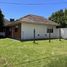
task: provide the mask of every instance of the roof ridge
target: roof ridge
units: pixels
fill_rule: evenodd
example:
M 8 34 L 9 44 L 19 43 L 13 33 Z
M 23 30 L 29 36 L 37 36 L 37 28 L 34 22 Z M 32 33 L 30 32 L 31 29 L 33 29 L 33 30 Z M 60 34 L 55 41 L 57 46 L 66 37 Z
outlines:
M 16 20 L 23 20 L 21 19 L 25 18 L 29 16 L 34 17 L 38 17 L 42 18 L 46 20 L 49 20 L 47 19 L 42 16 L 40 16 L 32 14 L 27 14 L 29 15 L 25 15 L 25 16 L 18 19 Z

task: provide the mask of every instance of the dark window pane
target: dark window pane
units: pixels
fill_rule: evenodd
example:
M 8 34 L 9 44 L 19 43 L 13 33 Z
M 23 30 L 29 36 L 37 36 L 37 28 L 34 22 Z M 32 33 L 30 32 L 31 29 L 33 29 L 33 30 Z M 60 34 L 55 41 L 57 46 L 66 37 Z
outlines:
M 19 31 L 18 30 L 18 28 L 15 28 L 15 32 Z
M 47 29 L 47 33 L 53 33 L 53 28 L 51 29 Z

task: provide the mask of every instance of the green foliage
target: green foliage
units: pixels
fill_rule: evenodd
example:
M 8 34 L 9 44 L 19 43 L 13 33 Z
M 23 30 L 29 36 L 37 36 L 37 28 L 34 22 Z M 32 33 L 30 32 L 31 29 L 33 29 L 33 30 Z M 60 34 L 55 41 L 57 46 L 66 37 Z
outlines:
M 61 42 L 57 39 L 51 41 L 51 43 L 49 43 L 49 40 L 40 40 L 35 42 L 38 44 L 33 43 L 33 41 L 21 42 L 17 40 L 7 38 L 5 39 L 0 39 L 0 67 L 67 67 L 67 40 L 62 40 Z
M 50 16 L 49 19 L 50 20 L 54 21 L 55 22 L 60 24 L 60 27 L 67 27 L 67 9 L 63 10 L 61 10 L 57 11 Z
M 0 25 L 1 29 L 4 25 L 3 23 L 4 19 L 4 14 L 3 16 L 2 12 L 0 8 Z

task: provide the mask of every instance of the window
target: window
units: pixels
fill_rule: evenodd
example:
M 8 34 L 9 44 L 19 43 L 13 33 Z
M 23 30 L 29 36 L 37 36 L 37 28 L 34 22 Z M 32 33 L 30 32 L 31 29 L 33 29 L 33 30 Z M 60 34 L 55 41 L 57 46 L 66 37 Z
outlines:
M 12 30 L 10 27 L 9 29 L 10 33 Z
M 44 35 L 47 36 L 47 34 Z
M 47 33 L 53 33 L 53 28 L 51 29 L 47 29 Z
M 18 26 L 15 27 L 15 32 L 19 31 L 18 30 Z
M 40 36 L 40 34 L 37 35 Z
M 18 30 L 18 28 L 15 28 L 15 32 L 19 31 Z

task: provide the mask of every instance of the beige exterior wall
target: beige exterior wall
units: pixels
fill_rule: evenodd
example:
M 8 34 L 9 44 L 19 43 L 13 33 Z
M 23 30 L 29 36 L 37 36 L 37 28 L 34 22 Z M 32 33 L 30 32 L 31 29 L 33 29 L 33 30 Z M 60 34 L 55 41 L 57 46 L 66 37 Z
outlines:
M 22 40 L 29 39 L 33 39 L 34 37 L 33 29 L 34 30 L 35 28 L 35 37 L 36 39 L 49 38 L 49 33 L 47 33 L 47 28 L 53 28 L 53 33 L 51 33 L 51 38 L 57 38 L 58 37 L 58 33 L 56 27 L 56 26 L 45 25 L 37 24 L 31 24 L 27 23 L 29 24 L 25 23 L 22 23 L 21 26 L 21 38 Z

